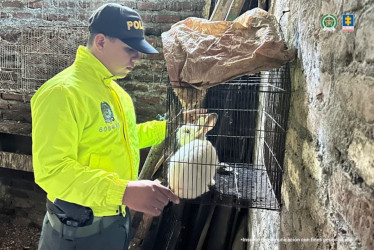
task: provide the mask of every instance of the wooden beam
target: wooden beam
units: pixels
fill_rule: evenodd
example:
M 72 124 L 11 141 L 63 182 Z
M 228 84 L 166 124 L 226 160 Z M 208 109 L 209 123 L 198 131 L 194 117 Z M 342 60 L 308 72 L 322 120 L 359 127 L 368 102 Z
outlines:
M 231 21 L 238 17 L 240 14 L 242 9 L 245 2 L 245 0 L 219 0 L 216 5 L 212 14 L 209 20 L 214 21 Z
M 240 14 L 243 8 L 244 4 L 246 0 L 234 0 L 234 1 L 227 16 L 226 20 L 228 21 L 232 21 L 237 18 Z
M 4 120 L 0 119 L 0 132 L 4 133 L 21 135 L 30 136 L 31 136 L 31 128 L 33 126 L 29 123 L 23 123 L 15 121 L 9 120 Z
M 222 21 L 226 20 L 227 14 L 229 11 L 234 1 L 235 0 L 218 0 L 218 1 L 209 20 L 212 21 Z
M 26 155 L 0 151 L 0 167 L 24 171 L 33 172 L 32 160 L 32 156 L 30 155 Z
M 155 170 L 155 166 L 157 166 L 157 164 L 162 157 L 163 155 L 163 151 L 165 146 L 165 142 L 164 140 L 161 144 L 154 146 L 153 146 L 148 154 L 148 155 L 141 171 L 139 175 L 138 179 L 151 179 Z

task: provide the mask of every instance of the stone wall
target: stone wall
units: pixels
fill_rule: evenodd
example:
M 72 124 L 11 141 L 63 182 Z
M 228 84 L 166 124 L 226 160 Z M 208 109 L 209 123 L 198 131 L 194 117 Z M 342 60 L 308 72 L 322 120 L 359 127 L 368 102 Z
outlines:
M 286 154 L 283 179 L 282 194 L 283 207 L 280 216 L 280 239 L 301 240 L 302 242 L 283 242 L 279 244 L 280 249 L 374 249 L 374 243 L 374 119 L 374 46 L 372 42 L 374 38 L 374 31 L 371 27 L 374 20 L 374 1 L 370 0 L 349 1 L 345 0 L 315 1 L 301 0 L 297 1 L 282 0 L 271 1 L 270 10 L 280 21 L 288 47 L 298 49 L 298 56 L 291 69 L 292 93 L 286 147 Z M 322 31 L 320 20 L 324 14 L 336 15 L 338 22 L 336 31 Z M 342 14 L 354 14 L 355 21 L 354 32 L 342 32 Z M 263 224 L 270 224 L 272 218 L 264 219 Z

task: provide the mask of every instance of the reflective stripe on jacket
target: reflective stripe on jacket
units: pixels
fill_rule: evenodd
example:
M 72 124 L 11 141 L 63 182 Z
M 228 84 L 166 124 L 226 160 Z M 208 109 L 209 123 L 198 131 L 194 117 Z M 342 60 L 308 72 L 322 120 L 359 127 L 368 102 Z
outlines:
M 53 201 L 57 198 L 67 201 L 91 207 L 95 216 L 105 216 L 117 214 L 122 210 L 124 214 L 125 208 L 121 207 L 123 195 L 128 182 L 137 179 L 139 162 L 139 149 L 158 144 L 164 140 L 166 122 L 152 121 L 136 125 L 135 113 L 131 97 L 114 81 L 115 79 L 108 70 L 86 47 L 80 46 L 73 64 L 41 86 L 31 99 L 33 150 L 33 164 L 36 183 L 46 191 L 48 199 Z

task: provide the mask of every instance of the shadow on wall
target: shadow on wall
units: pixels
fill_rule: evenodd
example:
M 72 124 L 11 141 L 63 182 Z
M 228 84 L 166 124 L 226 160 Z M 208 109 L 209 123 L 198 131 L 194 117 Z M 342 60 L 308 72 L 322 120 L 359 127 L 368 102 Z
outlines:
M 32 155 L 32 141 L 31 137 L 27 136 L 11 134 L 4 133 L 0 133 L 0 151 L 7 152 L 22 154 L 28 155 Z

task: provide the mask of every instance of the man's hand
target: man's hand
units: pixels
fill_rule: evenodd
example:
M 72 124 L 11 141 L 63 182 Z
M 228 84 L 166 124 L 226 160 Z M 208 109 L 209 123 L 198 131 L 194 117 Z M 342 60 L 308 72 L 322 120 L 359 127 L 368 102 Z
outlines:
M 207 113 L 207 109 L 191 109 L 193 110 L 188 110 L 183 112 L 183 118 L 185 123 L 190 123 L 194 124 L 200 117 L 202 115 Z
M 179 204 L 179 198 L 168 188 L 154 181 L 146 180 L 141 180 L 137 181 L 133 181 L 129 182 L 125 191 L 123 198 L 123 204 L 127 206 L 131 209 L 137 211 L 156 216 L 160 215 L 164 207 L 171 201 L 175 203 L 175 204 Z

